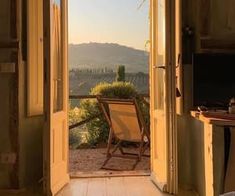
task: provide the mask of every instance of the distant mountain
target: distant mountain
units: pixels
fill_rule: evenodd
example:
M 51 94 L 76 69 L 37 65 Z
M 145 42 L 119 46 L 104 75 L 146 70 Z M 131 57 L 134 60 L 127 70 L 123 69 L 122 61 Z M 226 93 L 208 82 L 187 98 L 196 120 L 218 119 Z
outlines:
M 129 47 L 111 43 L 86 43 L 82 44 L 69 44 L 69 65 L 70 69 L 75 68 L 103 68 L 105 67 L 116 70 L 117 65 L 126 65 L 126 72 L 143 72 L 147 73 L 148 71 L 149 53 L 143 50 L 139 50 Z

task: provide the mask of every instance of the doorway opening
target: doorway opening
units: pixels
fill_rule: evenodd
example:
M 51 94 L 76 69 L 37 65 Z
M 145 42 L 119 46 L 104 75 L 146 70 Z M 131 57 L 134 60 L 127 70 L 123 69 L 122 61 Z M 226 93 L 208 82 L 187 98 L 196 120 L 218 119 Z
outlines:
M 149 40 L 149 0 L 136 0 L 128 2 L 124 0 L 68 0 L 69 26 L 69 44 L 68 48 L 69 60 L 69 125 L 69 171 L 72 176 L 121 175 L 150 175 L 150 146 L 146 150 L 144 154 L 149 156 L 143 156 L 136 166 L 134 167 L 136 160 L 117 157 L 112 157 L 108 162 L 105 169 L 102 166 L 106 159 L 107 144 L 110 130 L 107 122 L 104 118 L 104 114 L 97 105 L 97 95 L 113 98 L 121 98 L 141 97 L 143 106 L 142 113 L 149 128 Z M 134 142 L 123 142 L 122 147 L 125 152 L 138 153 L 139 144 Z M 112 148 L 116 144 L 116 140 L 112 140 Z M 122 153 L 117 150 L 117 154 Z

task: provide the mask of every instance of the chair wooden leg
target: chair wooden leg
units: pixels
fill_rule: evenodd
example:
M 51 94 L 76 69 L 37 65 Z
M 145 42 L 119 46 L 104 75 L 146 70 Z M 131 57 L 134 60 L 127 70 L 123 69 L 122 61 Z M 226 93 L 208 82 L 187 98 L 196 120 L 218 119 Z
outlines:
M 111 153 L 110 155 L 110 150 L 113 136 L 112 135 L 112 130 L 110 129 L 108 141 L 107 148 L 107 152 L 106 156 L 107 158 L 110 157 Z
M 118 148 L 119 150 L 120 144 L 123 142 L 121 140 L 119 141 L 118 142 L 114 148 L 112 152 L 113 155 L 115 153 Z
M 139 158 L 137 158 L 135 163 L 132 168 L 132 170 L 134 170 L 140 161 Z
M 142 130 L 141 140 L 139 149 L 139 153 L 138 157 L 139 155 L 139 160 L 141 160 L 141 157 L 143 153 L 144 141 L 144 130 Z
M 113 137 L 109 138 L 108 144 L 107 157 L 102 166 L 101 165 L 101 169 L 109 169 L 104 167 L 112 157 L 113 155 L 119 147 L 122 141 L 119 141 L 118 144 L 117 143 L 113 151 L 112 152 L 111 154 L 110 152 L 111 146 L 111 142 L 112 138 Z M 110 133 L 109 137 L 111 135 Z
M 109 156 L 109 158 L 108 156 L 101 167 L 101 169 L 106 169 L 104 167 L 108 162 L 111 158 L 111 156 Z
M 126 154 L 125 153 L 123 150 L 122 145 L 121 147 L 121 143 L 119 146 L 119 149 L 122 155 Z
M 146 150 L 149 146 L 149 145 L 148 141 L 143 147 L 142 157 L 143 156 L 150 157 L 150 155 L 146 155 L 144 154 Z
M 141 159 L 141 157 L 143 153 L 143 149 L 144 141 L 141 141 L 139 149 L 139 154 L 138 155 L 140 161 Z
M 150 155 L 144 155 L 144 153 L 147 148 L 149 144 L 149 142 L 145 143 L 142 135 L 142 140 L 141 140 L 139 148 L 139 152 L 137 153 L 130 153 L 124 152 L 121 145 L 122 141 L 120 139 L 118 142 L 115 146 L 111 153 L 110 150 L 111 150 L 112 134 L 111 130 L 110 129 L 110 131 L 108 143 L 107 154 L 107 158 L 104 162 L 101 168 L 101 169 L 116 170 L 116 169 L 109 168 L 105 168 L 105 166 L 112 157 L 132 158 L 134 158 L 136 161 L 133 166 L 132 169 L 133 171 L 141 160 L 142 156 L 150 157 L 148 156 Z M 119 149 L 122 155 L 114 154 L 114 153 Z M 127 155 L 132 155 L 128 157 Z

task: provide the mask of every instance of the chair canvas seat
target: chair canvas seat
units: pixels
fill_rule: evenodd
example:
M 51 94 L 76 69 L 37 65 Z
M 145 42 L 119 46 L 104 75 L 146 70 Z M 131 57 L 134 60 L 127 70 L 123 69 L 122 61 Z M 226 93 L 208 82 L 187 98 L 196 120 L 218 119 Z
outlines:
M 108 161 L 112 156 L 116 156 L 126 158 L 132 158 L 134 157 L 137 161 L 133 168 L 133 170 L 141 159 L 147 146 L 149 146 L 150 141 L 149 130 L 147 130 L 143 116 L 135 98 L 131 99 L 114 99 L 97 97 L 98 102 L 103 113 L 109 125 L 110 129 L 107 150 L 107 158 L 102 167 L 102 169 L 106 165 Z M 122 143 L 125 142 L 134 142 L 139 144 L 139 150 L 138 154 L 128 153 L 124 152 L 122 148 Z M 112 152 L 110 152 L 111 148 L 111 143 L 114 138 L 119 141 L 114 148 Z M 116 155 L 115 153 L 118 148 L 122 155 Z
M 113 104 L 109 104 L 109 109 L 110 117 L 114 133 L 114 134 L 118 139 L 123 140 L 140 142 L 141 140 L 141 132 L 137 116 L 134 105 L 129 105 Z

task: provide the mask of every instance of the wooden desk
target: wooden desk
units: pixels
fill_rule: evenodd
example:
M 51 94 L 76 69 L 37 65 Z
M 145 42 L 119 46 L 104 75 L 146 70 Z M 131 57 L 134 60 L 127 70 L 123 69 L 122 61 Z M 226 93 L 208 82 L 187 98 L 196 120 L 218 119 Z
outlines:
M 201 113 L 197 111 L 191 111 L 191 116 L 197 118 L 197 119 L 202 121 L 206 123 L 213 124 L 219 126 L 226 126 L 235 127 L 235 114 L 230 114 L 223 112 L 201 112 Z
M 228 114 L 224 112 L 203 112 L 201 113 L 197 111 L 191 111 L 191 116 L 203 122 L 204 124 L 204 155 L 205 175 L 206 191 L 206 195 L 209 196 L 215 195 L 216 196 L 220 194 L 220 185 L 217 183 L 222 183 L 221 180 L 218 180 L 218 175 L 216 175 L 216 172 L 221 172 L 215 170 L 219 168 L 216 164 L 218 155 L 214 154 L 215 149 L 220 146 L 212 146 L 216 144 L 213 140 L 213 136 L 216 126 L 223 127 L 230 127 L 231 133 L 231 139 L 229 156 L 228 160 L 227 171 L 225 175 L 224 186 L 224 192 L 235 191 L 235 114 Z

